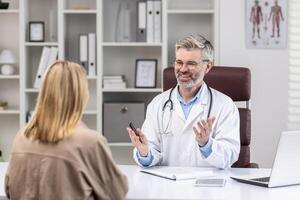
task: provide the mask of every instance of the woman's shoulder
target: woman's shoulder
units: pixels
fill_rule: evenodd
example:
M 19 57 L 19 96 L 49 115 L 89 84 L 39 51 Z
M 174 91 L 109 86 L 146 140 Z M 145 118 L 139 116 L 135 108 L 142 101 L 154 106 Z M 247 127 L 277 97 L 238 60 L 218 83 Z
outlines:
M 89 142 L 87 143 L 102 142 L 106 142 L 105 139 L 101 133 L 95 130 L 91 129 L 86 126 L 80 125 L 75 129 L 73 134 L 72 137 L 77 140 L 83 142 L 81 143 Z

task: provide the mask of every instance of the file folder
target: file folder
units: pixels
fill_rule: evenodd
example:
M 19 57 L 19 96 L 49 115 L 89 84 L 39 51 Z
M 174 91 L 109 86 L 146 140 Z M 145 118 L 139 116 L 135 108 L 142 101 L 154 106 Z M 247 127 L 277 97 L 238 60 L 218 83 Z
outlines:
M 44 74 L 46 70 L 47 72 L 47 68 L 56 61 L 58 53 L 58 48 L 56 47 L 52 47 L 51 46 L 50 51 L 46 67 L 44 72 Z
M 161 42 L 161 18 L 162 14 L 161 13 L 161 1 L 159 0 L 155 1 L 154 2 L 154 42 L 158 42 L 157 43 Z
M 50 54 L 50 48 L 48 47 L 43 47 L 42 53 L 41 55 L 39 64 L 37 72 L 33 86 L 35 88 L 39 88 L 42 82 L 42 77 L 46 69 L 48 62 L 48 58 Z
M 96 34 L 94 33 L 89 33 L 88 36 L 88 75 L 92 77 L 95 77 L 96 75 Z
M 79 59 L 80 63 L 86 70 L 88 73 L 88 36 L 86 35 L 80 35 L 79 42 L 79 50 L 80 48 L 79 52 L 80 56 L 79 54 Z
M 154 16 L 153 12 L 154 8 L 154 1 L 152 1 L 148 0 L 147 3 L 147 23 L 146 30 L 147 34 L 146 32 L 147 42 L 149 43 L 153 43 L 154 41 Z
M 137 40 L 139 42 L 146 42 L 147 38 L 146 37 L 146 15 L 147 17 L 146 2 L 144 1 L 139 1 L 138 4 L 138 23 Z

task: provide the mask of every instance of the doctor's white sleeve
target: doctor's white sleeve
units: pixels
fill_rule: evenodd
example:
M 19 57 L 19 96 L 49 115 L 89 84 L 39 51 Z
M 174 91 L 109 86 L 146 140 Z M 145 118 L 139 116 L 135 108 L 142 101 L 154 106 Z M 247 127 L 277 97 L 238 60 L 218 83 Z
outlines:
M 213 130 L 212 141 L 212 153 L 205 159 L 208 163 L 218 168 L 222 168 L 222 169 L 230 167 L 238 158 L 240 150 L 240 122 L 239 113 L 237 108 L 235 104 L 231 101 L 225 101 L 223 106 L 219 112 L 219 116 L 217 117 L 215 122 L 216 124 Z

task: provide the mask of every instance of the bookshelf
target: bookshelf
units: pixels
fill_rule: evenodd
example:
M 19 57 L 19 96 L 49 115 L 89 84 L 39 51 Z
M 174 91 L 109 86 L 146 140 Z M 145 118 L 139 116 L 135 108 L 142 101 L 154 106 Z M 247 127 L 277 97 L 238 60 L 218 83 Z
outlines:
M 8 106 L 4 110 L 0 110 L 0 125 L 1 129 L 0 134 L 0 150 L 2 151 L 2 155 L 5 160 L 7 160 L 14 136 L 19 129 L 20 125 L 20 100 L 21 102 L 20 93 L 21 93 L 20 86 L 20 78 L 21 80 L 20 71 L 20 39 L 19 35 L 20 25 L 20 16 L 19 1 L 10 1 L 9 9 L 5 10 L 0 10 L 0 31 L 1 35 L 0 40 L 0 53 L 5 49 L 9 50 L 13 53 L 15 57 L 17 62 L 13 66 L 15 71 L 13 75 L 4 75 L 0 73 L 0 101 L 4 101 L 8 102 Z M 0 67 L 2 65 L 0 62 Z
M 32 87 L 38 68 L 39 61 L 43 47 L 58 47 L 58 59 L 67 59 L 79 63 L 79 34 L 96 33 L 96 77 L 88 77 L 90 97 L 86 110 L 83 115 L 83 119 L 91 129 L 97 129 L 99 133 L 103 133 L 103 120 L 106 114 L 102 110 L 105 102 L 125 102 L 130 103 L 143 102 L 147 105 L 153 97 L 162 92 L 162 72 L 164 68 L 172 64 L 174 60 L 174 46 L 176 40 L 191 33 L 200 33 L 212 41 L 216 50 L 218 50 L 218 22 L 218 0 L 161 0 L 161 42 L 137 42 L 137 8 L 138 0 L 10 0 L 12 6 L 7 10 L 0 10 L 0 21 L 1 27 L 0 50 L 7 48 L 12 49 L 18 59 L 16 75 L 10 76 L 0 75 L 0 98 L 6 98 L 10 105 L 6 110 L 0 112 L 0 125 L 2 129 L 0 136 L 0 149 L 2 150 L 4 159 L 8 159 L 13 139 L 18 130 L 25 125 L 27 112 L 33 110 L 39 90 Z M 156 88 L 135 88 L 135 59 L 157 59 Z M 128 40 L 120 42 L 116 34 L 117 12 L 123 2 L 130 11 L 130 19 L 129 28 L 130 36 Z M 28 26 L 29 21 L 45 21 L 45 42 L 30 42 Z M 132 146 L 128 142 L 120 141 L 121 142 L 110 143 L 114 156 L 124 162 L 130 158 Z M 126 82 L 127 88 L 108 89 L 103 87 L 103 77 L 109 75 L 124 75 Z M 216 51 L 216 62 L 218 62 L 218 51 Z M 124 126 L 124 133 L 119 134 L 127 134 Z

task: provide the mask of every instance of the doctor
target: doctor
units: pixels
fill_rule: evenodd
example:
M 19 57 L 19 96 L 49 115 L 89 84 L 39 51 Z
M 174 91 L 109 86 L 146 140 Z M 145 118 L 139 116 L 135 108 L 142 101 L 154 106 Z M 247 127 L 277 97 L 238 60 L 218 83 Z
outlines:
M 138 165 L 145 167 L 149 167 L 157 165 L 180 166 L 187 166 L 227 168 L 231 166 L 238 158 L 240 149 L 239 128 L 239 116 L 238 109 L 230 98 L 224 94 L 207 86 L 203 80 L 204 76 L 210 71 L 213 66 L 213 48 L 210 42 L 200 35 L 191 35 L 178 41 L 175 48 L 176 58 L 174 65 L 178 85 L 174 88 L 164 92 L 155 97 L 148 106 L 145 120 L 142 129 L 137 129 L 135 134 L 131 128 L 127 128 L 132 144 L 134 145 L 133 156 Z

